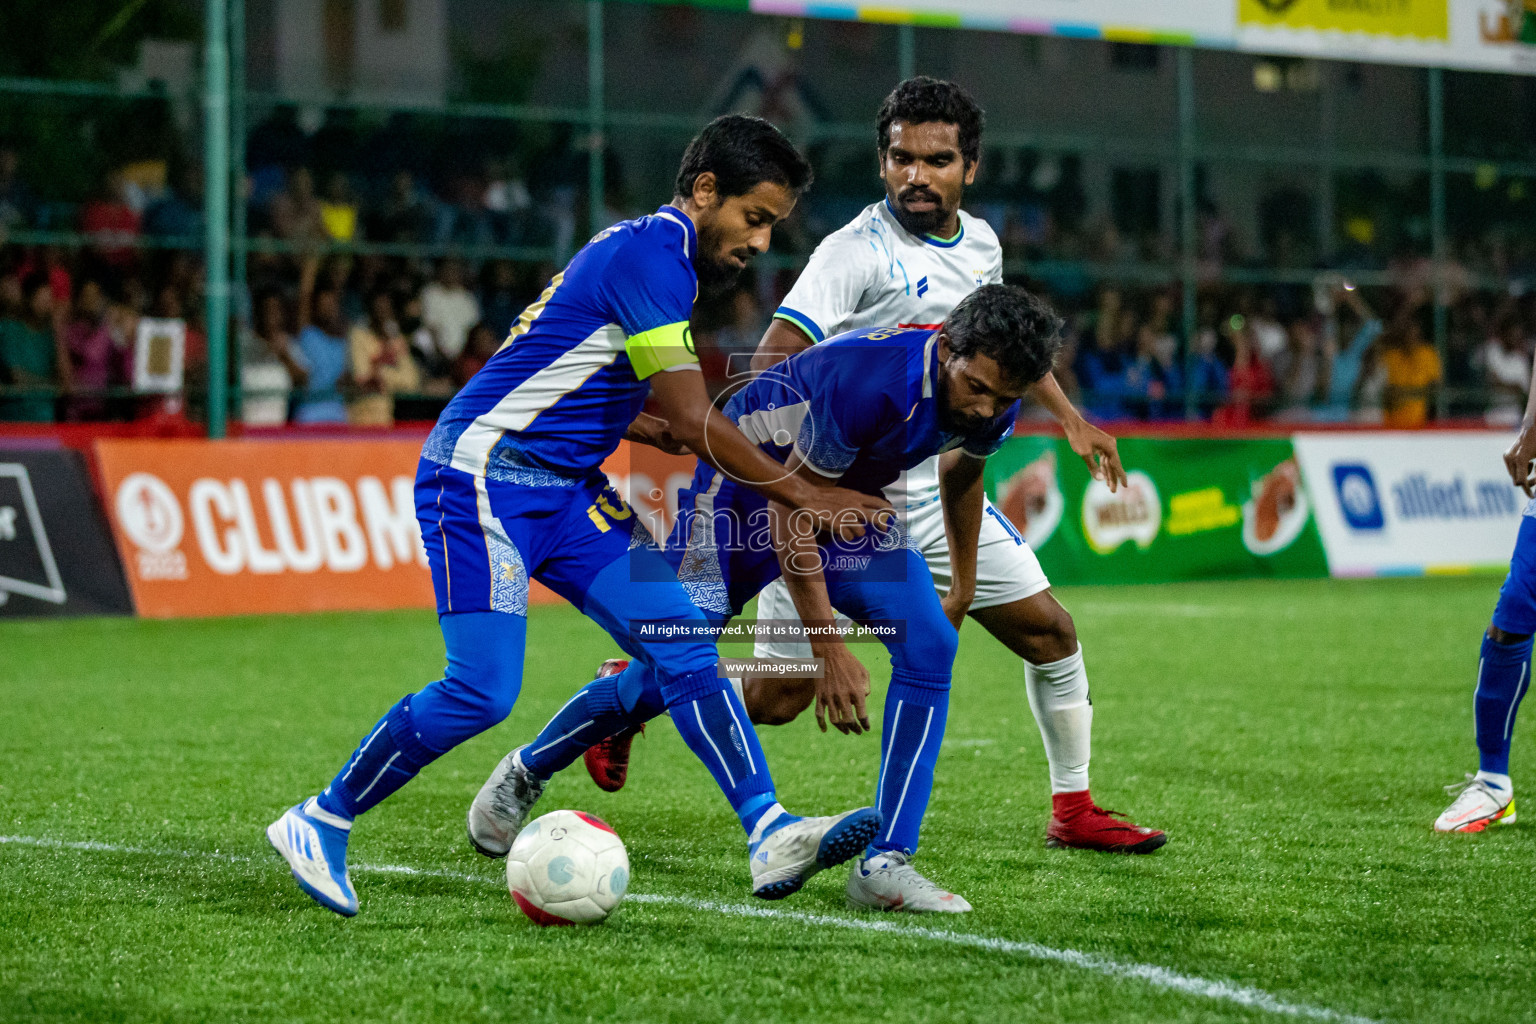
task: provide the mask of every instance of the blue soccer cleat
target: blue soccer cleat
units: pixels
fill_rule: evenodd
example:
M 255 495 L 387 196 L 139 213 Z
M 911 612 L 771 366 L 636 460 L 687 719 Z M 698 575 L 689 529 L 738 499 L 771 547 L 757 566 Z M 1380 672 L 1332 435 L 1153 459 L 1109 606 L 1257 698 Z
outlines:
M 266 834 L 272 845 L 287 862 L 294 878 L 302 890 L 323 906 L 341 915 L 349 917 L 358 914 L 359 902 L 346 866 L 346 850 L 352 822 L 321 809 L 314 797 L 285 811 L 284 815 L 267 827 Z
M 800 818 L 781 811 L 777 819 L 769 823 L 749 846 L 754 896 L 771 900 L 783 899 L 797 891 L 818 871 L 844 862 L 860 853 L 880 829 L 881 812 L 870 806 L 836 816 Z

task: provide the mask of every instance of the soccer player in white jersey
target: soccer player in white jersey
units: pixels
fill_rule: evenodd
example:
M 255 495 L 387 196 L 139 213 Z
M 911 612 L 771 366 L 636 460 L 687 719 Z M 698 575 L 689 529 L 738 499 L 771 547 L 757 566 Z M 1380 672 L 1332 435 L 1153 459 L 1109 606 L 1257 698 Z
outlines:
M 878 154 L 887 196 L 821 242 L 762 339 L 752 367 L 759 371 L 835 334 L 874 326 L 937 327 L 960 300 L 980 285 L 1002 281 L 1002 254 L 996 235 L 986 223 L 960 209 L 964 188 L 975 180 L 984 115 L 969 95 L 956 84 L 919 77 L 902 82 L 884 101 L 878 117 Z M 1022 659 L 1026 697 L 1040 729 L 1049 764 L 1053 811 L 1047 830 L 1048 846 L 1147 854 L 1167 842 L 1164 832 L 1138 826 L 1099 808 L 1090 794 L 1088 775 L 1092 716 L 1088 679 L 1072 618 L 1053 596 L 1036 556 L 1015 529 L 988 502 L 975 564 L 951 566 L 935 458 L 884 492 L 905 518 L 912 541 L 922 552 L 956 626 L 967 613 Z M 760 658 L 823 658 L 825 677 L 818 679 L 765 675 L 743 679 L 745 705 L 757 724 L 784 724 L 815 702 L 818 723 L 856 734 L 870 729 L 865 707 L 869 676 L 839 639 L 811 643 L 759 642 L 754 653 Z M 1048 374 L 1031 395 L 1059 420 L 1071 446 L 1113 490 L 1126 478 L 1112 437 L 1083 420 Z M 589 749 L 586 763 L 596 783 L 610 791 L 623 785 L 632 737 L 623 733 Z M 796 609 L 782 580 L 761 592 L 757 612 L 759 620 L 796 620 Z

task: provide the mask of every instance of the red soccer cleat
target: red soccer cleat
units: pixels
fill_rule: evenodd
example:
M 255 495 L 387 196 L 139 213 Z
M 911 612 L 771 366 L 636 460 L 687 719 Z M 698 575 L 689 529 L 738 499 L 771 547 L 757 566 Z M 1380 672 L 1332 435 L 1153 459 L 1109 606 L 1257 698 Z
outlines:
M 1168 838 L 1163 831 L 1142 827 L 1114 816 L 1117 812 L 1108 811 L 1096 806 L 1088 790 L 1053 795 L 1053 815 L 1047 829 L 1046 846 L 1053 848 L 1065 848 L 1134 854 L 1151 853 L 1164 845 Z
M 624 730 L 593 745 L 585 751 L 584 762 L 591 778 L 598 787 L 607 792 L 616 792 L 625 785 L 633 738 L 644 731 L 643 724 L 634 728 Z M 621 659 L 609 659 L 603 663 L 595 678 L 617 675 L 627 669 L 630 661 Z

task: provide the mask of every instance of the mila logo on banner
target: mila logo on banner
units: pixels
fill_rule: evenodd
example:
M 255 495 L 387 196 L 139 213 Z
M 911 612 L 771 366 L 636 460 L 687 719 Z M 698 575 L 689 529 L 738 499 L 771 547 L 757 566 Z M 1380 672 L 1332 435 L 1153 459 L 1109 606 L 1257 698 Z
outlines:
M 67 594 L 48 539 L 41 514 L 26 466 L 15 463 L 0 463 L 0 604 L 4 604 L 11 592 L 62 606 L 67 601 Z
M 1346 463 L 1333 465 L 1332 473 L 1341 510 L 1347 525 L 1356 531 L 1381 531 L 1385 525 L 1383 509 L 1373 475 L 1367 466 L 1357 463 Z
M 375 477 L 361 477 L 354 486 L 336 477 L 295 478 L 286 483 L 268 477 L 254 487 L 242 479 L 199 478 L 192 482 L 185 506 L 168 485 L 155 475 L 138 471 L 122 480 L 115 497 L 116 518 L 125 536 L 137 549 L 136 571 L 141 580 L 187 580 L 187 559 L 181 548 L 189 520 L 201 559 L 217 574 L 312 573 L 322 568 L 339 573 L 355 572 L 370 564 L 386 570 L 403 563 L 427 564 L 415 515 L 411 478 L 398 475 L 387 484 Z

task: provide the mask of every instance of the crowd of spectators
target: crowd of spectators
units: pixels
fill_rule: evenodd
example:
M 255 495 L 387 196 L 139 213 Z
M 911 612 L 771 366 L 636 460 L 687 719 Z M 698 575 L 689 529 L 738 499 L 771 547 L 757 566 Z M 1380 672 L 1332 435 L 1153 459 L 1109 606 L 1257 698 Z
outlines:
M 248 256 L 248 293 L 233 296 L 236 326 L 231 380 L 245 424 L 384 424 L 431 418 L 491 355 L 574 246 L 587 204 L 581 140 L 557 133 L 524 174 L 512 157 L 468 157 L 446 173 L 364 153 L 367 143 L 338 125 L 307 136 L 281 111 L 253 133 L 244 209 L 255 246 Z M 1219 267 L 1233 257 L 1228 231 L 1214 207 L 1202 205 L 1197 330 L 1187 339 L 1177 285 L 1110 283 L 1117 263 L 1168 260 L 1168 240 L 1155 230 L 1123 234 L 1104 218 L 1088 219 L 1072 161 L 1047 164 L 1021 158 L 978 185 L 972 207 L 999 227 L 1008 259 L 1025 264 L 1023 281 L 1047 294 L 1067 318 L 1067 345 L 1056 373 L 1073 398 L 1102 420 L 1257 422 L 1357 422 L 1412 427 L 1446 416 L 1512 423 L 1523 413 L 1536 338 L 1536 299 L 1513 287 L 1493 293 L 1457 264 L 1445 348 L 1438 349 L 1425 260 L 1410 256 L 1379 264 L 1392 286 L 1357 287 L 1339 271 L 1315 270 L 1311 285 L 1223 285 Z M 203 275 L 196 243 L 202 230 L 201 172 L 186 161 L 143 161 L 111 169 L 96 195 L 72 207 L 38 199 L 16 147 L 0 142 L 0 420 L 199 419 L 207 382 Z M 728 355 L 751 350 L 794 272 L 762 275 L 732 295 L 701 306 L 696 331 L 707 367 L 729 372 Z M 867 200 L 867 180 L 842 185 L 831 168 L 804 209 L 774 240 L 779 254 L 801 254 Z M 144 320 L 180 322 L 185 346 L 180 394 L 155 394 L 135 385 L 135 352 Z M 5 231 L 40 227 L 79 231 L 83 245 L 5 244 Z M 606 208 L 612 220 L 642 211 L 623 198 L 623 172 L 608 155 Z M 1480 251 L 1509 269 L 1520 253 L 1489 238 Z M 486 258 L 484 247 L 528 247 L 530 259 Z M 378 242 L 347 256 L 337 246 Z
M 1311 287 L 1215 288 L 1201 290 L 1193 346 L 1182 344 L 1177 290 L 1101 288 L 1095 305 L 1069 317 L 1067 345 L 1056 371 L 1065 388 L 1099 419 L 1178 420 L 1193 418 L 1224 426 L 1242 426 L 1261 421 L 1289 424 L 1374 424 L 1392 428 L 1415 428 L 1443 418 L 1476 419 L 1504 427 L 1518 422 L 1525 409 L 1536 342 L 1536 297 L 1514 292 L 1465 292 L 1446 309 L 1448 343 L 1443 352 L 1434 345 L 1434 309 L 1426 287 L 1358 287 L 1339 274 L 1322 274 Z
M 312 424 L 389 425 L 397 418 L 430 418 L 495 353 L 520 311 L 538 294 L 541 270 L 493 260 L 474 272 L 457 257 L 419 263 L 404 258 L 300 256 L 291 280 L 284 271 L 285 258 L 253 260 L 249 330 L 233 324 L 231 380 L 241 395 L 240 417 L 247 425 Z M 202 267 L 187 252 L 173 252 L 119 266 L 100 248 L 75 252 L 51 246 L 13 246 L 0 247 L 0 420 L 44 422 L 170 418 L 191 422 L 200 418 L 208 367 Z M 182 385 L 168 396 L 136 379 L 135 357 L 145 322 L 177 324 L 182 341 Z

